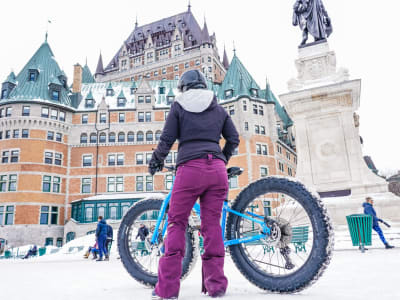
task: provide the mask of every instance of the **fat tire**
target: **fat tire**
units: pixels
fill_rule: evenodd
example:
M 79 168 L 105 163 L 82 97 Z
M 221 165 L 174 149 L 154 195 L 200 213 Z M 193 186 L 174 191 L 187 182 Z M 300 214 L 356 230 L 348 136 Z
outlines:
M 158 276 L 155 276 L 144 271 L 131 256 L 129 248 L 128 235 L 129 228 L 133 223 L 143 212 L 151 210 L 160 210 L 163 200 L 164 199 L 150 199 L 142 200 L 133 205 L 126 213 L 121 222 L 118 233 L 118 248 L 121 260 L 123 265 L 129 274 L 136 280 L 146 286 L 154 287 L 158 280 Z M 182 272 L 181 279 L 185 279 L 192 269 L 197 258 L 196 240 L 194 232 L 189 227 L 186 231 L 186 236 L 185 255 L 182 262 Z
M 276 192 L 288 195 L 296 199 L 303 207 L 310 217 L 314 236 L 313 247 L 307 261 L 296 271 L 285 276 L 269 276 L 254 268 L 247 257 L 241 244 L 228 246 L 233 261 L 241 273 L 252 283 L 262 289 L 277 293 L 296 293 L 308 287 L 317 281 L 323 273 L 330 262 L 333 246 L 333 229 L 327 211 L 319 197 L 308 191 L 302 183 L 279 177 L 267 177 L 250 184 L 236 198 L 232 206 L 233 209 L 239 212 L 243 212 L 250 201 L 259 196 L 271 192 Z M 226 235 L 228 240 L 237 238 L 237 234 L 239 230 L 240 217 L 234 214 L 229 214 L 227 222 Z

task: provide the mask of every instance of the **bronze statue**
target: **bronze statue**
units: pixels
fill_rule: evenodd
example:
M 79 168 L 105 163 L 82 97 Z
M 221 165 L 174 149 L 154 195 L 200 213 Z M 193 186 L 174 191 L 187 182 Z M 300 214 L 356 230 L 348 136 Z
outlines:
M 332 31 L 331 21 L 327 13 L 321 0 L 296 0 L 293 10 L 294 10 L 293 17 L 293 26 L 299 26 L 303 33 L 303 39 L 300 45 L 301 46 L 305 45 L 307 41 L 309 32 L 313 36 L 315 41 L 320 41 L 325 39 L 331 35 Z

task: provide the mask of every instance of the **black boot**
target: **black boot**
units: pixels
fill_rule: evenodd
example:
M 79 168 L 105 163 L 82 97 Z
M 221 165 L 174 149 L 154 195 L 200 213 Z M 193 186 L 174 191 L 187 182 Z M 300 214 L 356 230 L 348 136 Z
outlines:
M 385 247 L 387 249 L 391 249 L 395 247 L 391 245 L 387 243 L 386 242 Z

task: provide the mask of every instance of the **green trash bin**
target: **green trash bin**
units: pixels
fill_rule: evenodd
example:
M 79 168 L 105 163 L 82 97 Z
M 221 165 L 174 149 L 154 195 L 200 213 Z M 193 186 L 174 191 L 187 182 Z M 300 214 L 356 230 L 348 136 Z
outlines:
M 346 216 L 347 221 L 353 246 L 360 246 L 361 252 L 365 252 L 365 246 L 369 246 L 372 245 L 372 228 L 373 218 L 371 215 L 359 214 L 355 214 Z
M 12 257 L 12 255 L 11 251 L 7 250 L 4 252 L 4 257 L 7 259 Z
M 39 253 L 38 251 L 39 255 L 40 256 L 41 256 L 45 255 L 46 251 L 46 247 L 43 247 L 39 248 Z

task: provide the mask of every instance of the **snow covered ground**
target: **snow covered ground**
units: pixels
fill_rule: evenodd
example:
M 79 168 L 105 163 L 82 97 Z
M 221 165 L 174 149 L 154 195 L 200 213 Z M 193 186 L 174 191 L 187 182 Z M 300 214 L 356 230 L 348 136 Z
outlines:
M 63 254 L 59 253 L 26 260 L 13 259 L 0 261 L 0 287 L 1 298 L 9 300 L 36 299 L 44 300 L 57 299 L 64 300 L 71 299 L 82 300 L 92 299 L 105 300 L 116 299 L 121 300 L 150 299 L 151 290 L 140 285 L 129 276 L 115 254 L 109 262 L 97 262 L 90 260 L 84 260 L 81 252 L 73 254 Z M 250 284 L 237 270 L 228 256 L 226 260 L 226 271 L 229 281 L 229 286 L 225 299 L 229 300 L 246 298 L 253 300 L 265 299 L 282 300 L 288 299 L 293 300 L 305 299 L 309 300 L 350 299 L 372 299 L 387 300 L 400 299 L 400 248 L 389 250 L 381 249 L 370 249 L 362 255 L 359 251 L 351 250 L 335 251 L 331 264 L 321 279 L 310 288 L 298 294 L 290 295 L 269 294 Z M 194 270 L 182 284 L 180 299 L 209 299 L 200 293 L 201 279 L 201 265 L 198 261 Z

